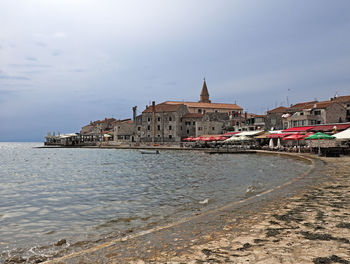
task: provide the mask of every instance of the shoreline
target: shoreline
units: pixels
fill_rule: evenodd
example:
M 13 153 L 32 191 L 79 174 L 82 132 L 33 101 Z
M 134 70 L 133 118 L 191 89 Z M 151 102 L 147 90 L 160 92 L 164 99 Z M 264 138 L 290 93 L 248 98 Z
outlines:
M 166 262 L 203 263 L 209 263 L 211 259 L 227 263 L 243 263 L 245 257 L 251 263 L 313 263 L 311 259 L 307 262 L 290 258 L 284 262 L 276 262 L 276 254 L 279 248 L 282 258 L 286 247 L 279 244 L 283 239 L 273 242 L 274 253 L 273 258 L 268 258 L 265 253 L 258 253 L 254 252 L 270 241 L 266 238 L 275 238 L 290 228 L 282 227 L 283 221 L 279 223 L 276 218 L 276 213 L 280 214 L 279 210 L 289 210 L 285 208 L 295 197 L 299 198 L 332 179 L 329 174 L 330 170 L 325 163 L 324 168 L 325 177 L 318 175 L 323 172 L 314 167 L 310 175 L 304 175 L 267 192 L 236 203 L 227 205 L 222 208 L 198 216 L 194 216 L 184 221 L 166 226 L 157 228 L 105 243 L 89 249 L 64 256 L 44 263 L 162 263 Z M 301 155 L 289 153 L 273 153 L 269 151 L 259 151 L 259 153 L 277 155 L 281 154 L 297 158 L 310 159 L 319 164 L 325 161 L 338 168 L 340 164 L 336 164 L 336 159 L 329 158 L 319 159 L 310 155 Z M 328 257 L 336 256 L 347 261 L 343 252 L 338 252 Z M 260 262 L 259 255 L 269 259 L 264 262 Z M 300 234 L 308 235 L 315 234 L 307 230 Z M 266 230 L 257 233 L 258 228 L 264 226 Z M 350 157 L 339 158 L 344 159 L 350 164 Z M 334 237 L 325 236 L 334 243 Z M 246 230 L 247 224 L 254 229 Z M 236 248 L 226 249 L 234 244 Z M 317 204 L 313 204 L 313 208 L 317 208 Z M 284 220 L 283 213 L 280 218 Z M 326 215 L 327 211 L 321 214 Z M 329 256 L 319 256 L 325 258 Z

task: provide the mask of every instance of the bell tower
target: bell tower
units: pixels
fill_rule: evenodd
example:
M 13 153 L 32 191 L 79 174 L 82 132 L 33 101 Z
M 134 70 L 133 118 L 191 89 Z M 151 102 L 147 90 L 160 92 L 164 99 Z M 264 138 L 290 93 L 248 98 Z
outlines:
M 204 80 L 200 96 L 200 98 L 199 102 L 202 103 L 211 103 L 211 101 L 209 99 L 209 95 L 205 79 L 204 77 Z

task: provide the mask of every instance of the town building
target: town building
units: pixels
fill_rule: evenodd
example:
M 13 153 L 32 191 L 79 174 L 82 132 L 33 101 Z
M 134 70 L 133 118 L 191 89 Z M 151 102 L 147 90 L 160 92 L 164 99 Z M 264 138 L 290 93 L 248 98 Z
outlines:
M 99 120 L 92 122 L 92 121 L 87 125 L 82 127 L 81 131 L 80 132 L 80 137 L 82 142 L 89 142 L 104 141 L 105 135 L 107 136 L 108 134 L 108 140 L 113 140 L 113 130 L 117 120 L 114 118 L 106 118 L 103 120 Z
M 273 130 L 271 129 L 280 130 L 294 127 L 315 125 L 322 124 L 347 122 L 350 117 L 350 96 L 345 96 L 341 98 L 332 98 L 331 100 L 319 102 L 317 101 L 313 101 L 298 103 L 289 107 L 283 107 L 283 106 L 267 111 L 266 118 L 266 130 Z
M 343 105 L 346 109 L 346 120 L 344 121 L 349 122 L 350 122 L 350 95 L 346 96 L 336 96 L 330 99 L 332 101 L 338 102 L 339 103 Z
M 206 81 L 204 80 L 200 96 L 200 100 L 196 102 L 167 101 L 159 104 L 153 102 L 151 106 L 147 106 L 140 116 L 136 117 L 135 136 L 135 140 L 142 142 L 152 142 L 156 143 L 169 142 L 180 142 L 182 138 L 191 136 L 196 137 L 201 135 L 216 134 L 220 134 L 228 127 L 239 127 L 244 120 L 243 109 L 236 104 L 212 103 L 209 97 Z
M 339 103 L 332 101 L 326 101 L 322 102 L 318 102 L 307 104 L 291 115 L 286 118 L 286 123 L 288 124 L 288 128 L 293 127 L 314 125 L 332 123 L 341 123 L 345 121 L 346 115 L 346 110 L 344 106 Z
M 283 114 L 284 116 L 287 112 L 287 107 L 281 106 L 268 111 L 267 112 L 265 118 L 265 129 L 269 131 L 272 130 L 281 130 L 288 127 L 287 126 L 285 127 L 283 121 Z
M 135 123 L 133 120 L 129 119 L 126 119 L 122 120 L 118 120 L 115 122 L 114 129 L 114 141 L 122 143 L 129 142 L 134 142 L 135 140 Z

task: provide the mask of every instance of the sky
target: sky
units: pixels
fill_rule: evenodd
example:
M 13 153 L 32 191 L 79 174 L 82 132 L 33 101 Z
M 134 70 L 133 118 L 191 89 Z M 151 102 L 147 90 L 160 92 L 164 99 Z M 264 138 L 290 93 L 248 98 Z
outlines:
M 212 102 L 225 103 L 236 103 L 248 112 L 262 114 L 267 110 L 278 106 L 313 100 L 327 100 L 335 95 L 350 95 L 350 0 L 344 0 L 182 0 L 18 0 L 0 0 L 0 141 L 43 141 L 48 131 L 66 133 L 79 132 L 82 127 L 92 121 L 112 117 L 119 119 L 132 117 L 132 107 L 137 106 L 139 115 L 152 100 L 158 103 L 168 100 L 197 101 L 205 77 Z

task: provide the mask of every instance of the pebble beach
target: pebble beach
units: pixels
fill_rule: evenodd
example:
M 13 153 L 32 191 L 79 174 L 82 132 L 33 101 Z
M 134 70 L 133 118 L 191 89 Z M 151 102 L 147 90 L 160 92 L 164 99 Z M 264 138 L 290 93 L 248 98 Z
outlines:
M 350 263 L 350 199 L 348 195 L 350 191 L 350 157 L 330 158 L 317 158 L 307 155 L 303 155 L 308 158 L 315 158 L 316 166 L 311 174 L 289 183 L 276 190 L 226 206 L 215 211 L 193 217 L 168 226 L 156 228 L 140 234 L 129 234 L 124 238 L 102 244 L 96 247 L 68 255 L 45 263 L 200 263 Z

